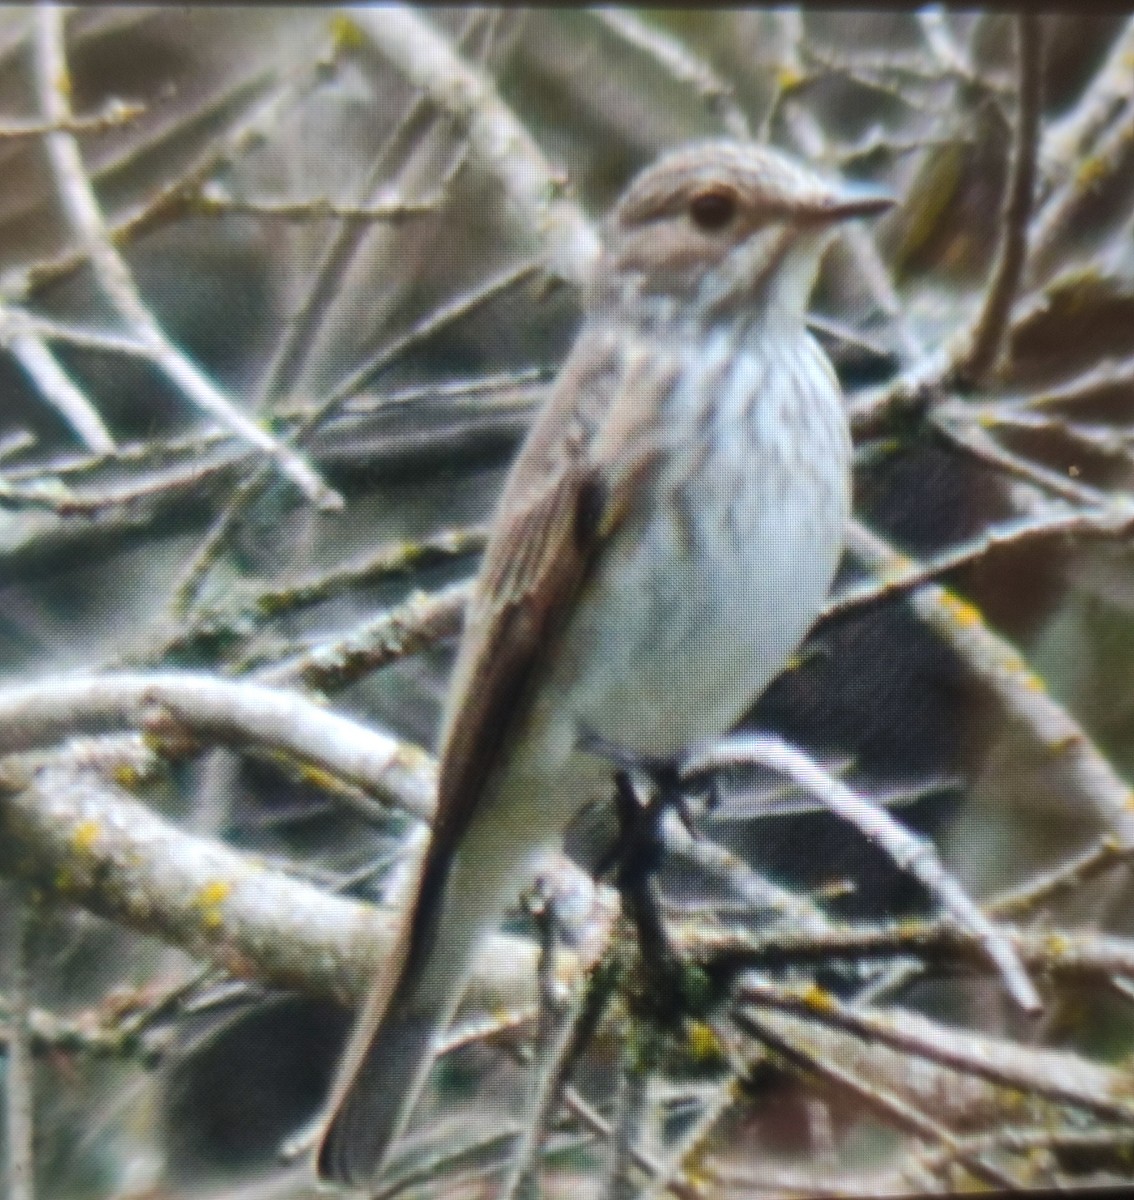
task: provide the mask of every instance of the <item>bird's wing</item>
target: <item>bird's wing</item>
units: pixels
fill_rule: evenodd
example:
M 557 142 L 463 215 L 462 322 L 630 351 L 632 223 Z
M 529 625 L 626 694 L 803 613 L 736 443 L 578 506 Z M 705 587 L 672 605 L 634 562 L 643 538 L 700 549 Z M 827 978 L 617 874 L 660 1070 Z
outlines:
M 607 541 L 622 524 L 658 458 L 657 413 L 650 391 L 673 386 L 676 368 L 670 356 L 619 337 L 605 323 L 589 322 L 583 329 L 510 474 L 470 607 L 451 690 L 442 748 L 442 766 L 432 842 L 442 857 L 460 836 L 515 721 L 524 710 L 531 685 L 565 625 L 576 598 Z

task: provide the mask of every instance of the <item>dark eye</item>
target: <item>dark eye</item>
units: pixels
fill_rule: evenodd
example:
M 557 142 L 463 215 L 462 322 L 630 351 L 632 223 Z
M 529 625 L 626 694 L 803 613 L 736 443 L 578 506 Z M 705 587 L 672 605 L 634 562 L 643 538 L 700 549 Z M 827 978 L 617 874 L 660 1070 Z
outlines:
M 716 232 L 730 223 L 736 214 L 738 206 L 737 196 L 731 190 L 720 188 L 713 188 L 694 195 L 689 202 L 689 215 L 696 226 L 707 232 Z

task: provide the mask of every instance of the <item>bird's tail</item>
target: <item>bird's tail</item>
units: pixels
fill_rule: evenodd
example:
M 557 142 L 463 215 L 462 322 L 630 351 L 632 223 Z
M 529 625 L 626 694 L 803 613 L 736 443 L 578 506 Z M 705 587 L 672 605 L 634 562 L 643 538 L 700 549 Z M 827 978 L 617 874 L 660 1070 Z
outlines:
M 428 1074 L 436 1039 L 451 1020 L 482 935 L 493 928 L 531 854 L 548 843 L 561 827 L 563 804 L 530 804 L 532 794 L 547 799 L 549 788 L 519 772 L 496 785 L 491 796 L 482 797 L 468 823 L 455 834 L 453 828 L 437 833 L 426 856 L 410 921 L 405 922 L 347 1046 L 332 1092 L 317 1163 L 322 1179 L 365 1186 L 375 1183 L 386 1164 L 389 1150 L 403 1131 Z
M 375 1182 L 383 1168 L 390 1148 L 403 1131 L 428 1075 L 436 1041 L 451 1019 L 460 995 L 459 985 L 475 946 L 480 922 L 470 915 L 452 911 L 448 864 L 426 864 L 412 919 L 389 958 L 352 1035 L 332 1091 L 331 1118 L 324 1131 L 316 1164 L 321 1179 L 361 1187 Z

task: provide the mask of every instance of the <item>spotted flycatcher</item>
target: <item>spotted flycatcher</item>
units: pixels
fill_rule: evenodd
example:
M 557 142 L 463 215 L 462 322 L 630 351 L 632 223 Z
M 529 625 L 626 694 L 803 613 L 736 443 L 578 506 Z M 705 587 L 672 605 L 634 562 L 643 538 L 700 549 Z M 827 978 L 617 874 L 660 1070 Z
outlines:
M 535 852 L 554 842 L 575 810 L 610 786 L 610 765 L 581 746 L 583 731 L 642 756 L 665 757 L 734 723 L 787 661 L 819 611 L 838 561 L 850 505 L 850 444 L 839 387 L 828 359 L 806 329 L 805 312 L 827 235 L 836 221 L 881 211 L 889 198 L 848 188 L 767 147 L 722 140 L 692 144 L 665 155 L 633 180 L 604 224 L 603 248 L 584 298 L 585 322 L 505 485 L 468 612 L 444 720 L 437 811 L 414 902 L 361 1015 L 334 1086 L 318 1162 L 323 1177 L 362 1186 L 376 1180 L 425 1080 L 434 1039 L 450 1019 L 478 945 L 514 895 Z

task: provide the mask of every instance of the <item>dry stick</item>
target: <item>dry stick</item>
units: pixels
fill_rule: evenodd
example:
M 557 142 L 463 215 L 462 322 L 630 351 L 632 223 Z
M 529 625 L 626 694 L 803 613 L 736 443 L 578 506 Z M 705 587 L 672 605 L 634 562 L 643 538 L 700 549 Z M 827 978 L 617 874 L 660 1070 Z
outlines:
M 96 518 L 110 510 L 135 505 L 143 501 L 161 499 L 173 493 L 186 491 L 202 484 L 220 472 L 234 470 L 243 456 L 238 453 L 221 451 L 187 464 L 179 464 L 148 474 L 141 474 L 132 482 L 116 487 L 110 487 L 78 494 L 58 480 L 39 480 L 16 485 L 0 480 L 0 497 L 15 504 L 49 510 L 60 517 L 84 516 Z
M 1023 915 L 1064 895 L 1078 891 L 1086 881 L 1115 867 L 1128 864 L 1134 856 L 1134 847 L 1120 845 L 1114 835 L 1106 835 L 1083 852 L 1015 887 L 1004 891 L 988 900 L 984 906 L 990 916 L 1001 918 Z
M 704 750 L 691 752 L 681 764 L 681 774 L 686 778 L 705 772 L 747 763 L 766 766 L 786 776 L 821 799 L 826 807 L 856 828 L 887 853 L 900 868 L 914 876 L 949 914 L 980 941 L 989 960 L 994 964 L 1015 1002 L 1027 1013 L 1037 1013 L 1043 1005 L 1010 940 L 985 915 L 944 866 L 931 842 L 908 831 L 882 808 L 856 794 L 799 751 L 776 737 L 758 734 L 736 734 L 719 739 Z
M 1041 163 L 1048 187 L 1037 216 L 1038 221 L 1043 222 L 1045 210 L 1053 203 L 1058 203 L 1057 191 L 1066 186 L 1073 186 L 1078 161 L 1093 145 L 1106 128 L 1126 106 L 1130 98 L 1130 72 L 1134 54 L 1134 17 L 1128 17 L 1111 42 L 1105 62 L 1095 73 L 1073 107 L 1064 115 L 1048 124 L 1041 153 Z
M 432 593 L 417 593 L 401 604 L 383 612 L 346 634 L 327 640 L 279 663 L 254 669 L 253 676 L 260 682 L 279 686 L 297 684 L 324 692 L 338 690 L 406 656 L 418 653 L 460 633 L 472 584 L 471 580 L 464 580 Z
M 841 1067 L 831 1059 L 813 1054 L 797 1042 L 786 1037 L 769 1022 L 763 1021 L 751 1007 L 733 1014 L 733 1021 L 747 1033 L 805 1071 L 813 1073 L 838 1089 L 847 1092 L 889 1123 L 918 1138 L 930 1141 L 950 1150 L 974 1176 L 992 1187 L 1013 1190 L 1015 1181 L 998 1170 L 982 1162 L 977 1155 L 965 1152 L 957 1138 L 948 1127 L 929 1116 L 907 1098 L 899 1096 L 877 1083 L 865 1081 L 862 1077 Z
M 745 933 L 733 927 L 706 927 L 695 931 L 679 930 L 673 941 L 683 951 L 708 964 L 742 961 L 781 966 L 840 960 L 869 961 L 900 959 L 937 954 L 970 967 L 987 959 L 976 936 L 959 928 L 954 921 L 943 918 L 931 921 L 906 920 L 881 924 L 831 925 L 825 930 L 800 933 L 782 925 L 769 935 Z M 1028 966 L 1047 975 L 1091 979 L 1117 977 L 1134 980 L 1134 940 L 1115 935 L 1095 933 L 1086 929 L 1023 929 L 1002 924 L 1001 931 Z
M 1124 846 L 1134 845 L 1134 808 L 1131 804 L 1131 790 L 1071 715 L 1048 694 L 1041 679 L 1028 669 L 1016 650 L 987 627 L 979 611 L 941 586 L 932 583 L 914 592 L 908 600 L 914 610 L 956 653 L 969 673 L 991 691 L 1004 711 L 1028 734 L 1037 753 L 1058 769 L 1070 793 L 1069 799 L 1087 807 L 1105 828 L 1115 832 Z M 849 550 L 875 572 L 892 573 L 901 569 L 904 557 L 882 538 L 855 521 L 848 536 Z
M 1000 219 L 1000 240 L 985 300 L 966 348 L 957 355 L 954 365 L 956 377 L 969 382 L 979 381 L 994 367 L 1002 346 L 1013 301 L 1018 290 L 1027 253 L 1028 226 L 1034 197 L 1042 99 L 1042 32 L 1039 18 L 1034 11 L 1024 11 L 1017 18 L 1017 110 L 1008 179 Z
M 83 452 L 67 451 L 37 464 L 8 467 L 5 475 L 12 481 L 41 481 L 45 476 L 67 478 L 95 473 L 110 465 L 132 466 L 166 462 L 200 454 L 227 440 L 228 435 L 219 430 L 118 444 L 112 451 L 95 455 Z M 29 449 L 36 442 L 34 438 L 15 447 L 13 453 Z
M 1060 536 L 1119 538 L 1129 536 L 1134 530 L 1134 507 L 1128 512 L 1121 509 L 1094 507 L 1088 510 L 1061 508 L 1024 516 L 991 525 L 971 539 L 941 551 L 922 562 L 894 550 L 884 569 L 875 573 L 873 578 L 845 587 L 828 600 L 820 617 L 824 621 L 836 620 L 867 607 L 903 596 L 961 567 L 970 565 L 1001 549 L 1025 545 L 1037 540 Z
M 368 381 L 412 348 L 427 341 L 450 324 L 460 319 L 497 296 L 535 276 L 541 268 L 537 262 L 529 261 L 508 268 L 477 287 L 434 310 L 355 369 L 335 386 L 303 420 L 293 435 L 295 442 L 300 444 Z M 247 480 L 232 498 L 228 507 L 178 582 L 172 604 L 175 613 L 190 608 L 203 581 L 204 573 L 225 544 L 230 531 L 241 514 L 261 493 L 271 477 L 263 470 Z
M 180 729 L 211 740 L 278 754 L 313 765 L 424 820 L 429 820 L 434 803 L 435 767 L 427 754 L 376 729 L 330 712 L 299 695 L 242 681 L 229 680 L 203 674 L 170 672 L 109 674 L 100 676 L 52 678 L 0 689 L 0 754 L 42 746 L 75 734 L 148 727 L 158 735 Z
M 102 111 L 86 115 L 73 115 L 59 122 L 25 121 L 7 118 L 0 123 L 0 141 L 39 138 L 49 133 L 64 132 L 73 134 L 102 132 L 120 127 L 144 114 L 147 110 L 145 105 L 125 102 L 118 99 L 111 99 L 103 107 Z
M 986 463 L 1010 476 L 1014 476 L 1043 491 L 1092 509 L 1110 508 L 1120 512 L 1129 505 L 1126 497 L 1116 499 L 1101 489 L 1019 455 L 1005 448 L 981 424 L 968 420 L 959 421 L 948 411 L 939 412 L 936 405 L 929 417 L 933 425 L 945 438 L 978 462 Z
M 70 225 L 83 244 L 104 293 L 148 351 L 153 362 L 192 403 L 245 440 L 267 453 L 307 498 L 326 510 L 342 507 L 342 498 L 324 483 L 301 455 L 277 440 L 241 412 L 191 360 L 169 341 L 141 299 L 127 264 L 115 248 L 100 207 L 85 170 L 75 135 L 57 130 L 45 135 L 45 144 L 57 185 L 59 197 Z M 64 10 L 47 4 L 37 10 L 35 28 L 37 95 L 46 120 L 60 124 L 71 117 L 69 98 L 70 80 L 64 47 Z
M 1029 1187 L 1042 1186 L 1056 1192 L 1083 1190 L 1081 1173 L 1062 1180 L 1044 1163 L 1044 1175 L 1036 1176 L 1037 1155 L 1041 1152 L 1053 1153 L 1061 1150 L 1082 1153 L 1095 1150 L 1112 1155 L 1121 1148 L 1128 1150 L 1134 1138 L 1134 1130 L 1130 1126 L 1104 1129 L 1052 1128 L 1049 1122 L 1033 1127 L 1007 1128 L 957 1138 L 957 1145 L 967 1152 L 976 1154 L 1011 1153 L 1028 1156 L 1025 1166 Z M 952 1148 L 943 1146 L 938 1149 L 925 1149 L 910 1155 L 907 1164 L 875 1176 L 871 1184 L 871 1195 L 906 1194 L 910 1189 L 910 1173 L 921 1169 L 939 1177 L 947 1169 L 955 1155 Z
M 694 54 L 686 44 L 660 27 L 637 15 L 629 9 L 600 8 L 588 10 L 591 16 L 622 41 L 647 56 L 679 85 L 693 90 L 711 112 L 718 116 L 724 129 L 730 136 L 740 139 L 750 139 L 751 133 L 747 119 L 735 96 L 734 89 L 719 77 L 708 64 Z
M 1035 1114 L 1053 1114 L 1054 1104 L 1045 1093 L 1029 1094 L 1028 1080 L 1058 1078 L 1059 1072 L 1069 1069 L 1076 1076 L 1078 1089 L 1085 1095 L 1103 1088 L 1118 1096 L 1123 1086 L 1123 1069 L 1091 1063 L 1076 1056 L 967 1029 L 932 1023 L 922 1031 L 926 1042 L 940 1033 L 947 1043 L 971 1038 L 974 1056 L 986 1048 L 995 1060 L 1016 1064 L 1016 1075 L 1025 1082 L 1023 1087 L 1008 1087 L 934 1060 L 930 1055 L 883 1044 L 879 1039 L 854 1033 L 805 1013 L 774 1005 L 745 1006 L 750 1013 L 755 1007 L 763 1024 L 816 1060 L 835 1064 L 866 1087 L 880 1089 L 920 1112 L 929 1113 L 953 1130 L 991 1128 Z M 745 1054 L 728 1045 L 735 1072 L 743 1078 L 751 1077 L 767 1056 L 758 1052 Z M 876 1014 L 885 1012 L 855 998 L 854 1005 Z M 723 1023 L 731 1014 L 721 1017 L 721 1041 L 729 1042 Z M 898 1009 L 896 1019 L 900 1021 L 905 1014 Z
M 569 198 L 530 133 L 501 99 L 488 75 L 464 61 L 425 16 L 402 5 L 381 8 L 350 8 L 351 16 L 383 56 L 465 130 L 473 158 L 500 179 L 510 210 L 524 230 L 545 248 L 548 266 L 556 276 L 581 287 L 599 250 L 595 231 L 577 204 Z
M 210 215 L 238 214 L 305 223 L 315 220 L 330 219 L 365 225 L 398 222 L 415 217 L 434 214 L 439 210 L 436 199 L 378 201 L 357 204 L 341 203 L 324 196 L 303 200 L 284 201 L 230 198 L 217 190 L 204 189 L 194 202 L 195 211 Z
M 971 414 L 950 414 L 950 421 L 967 420 L 987 429 L 994 428 L 1055 433 L 1067 441 L 1071 446 L 1087 452 L 1130 461 L 1134 450 L 1134 429 L 1095 422 L 1085 422 L 1051 413 L 1020 408 L 1001 408 L 995 405 L 989 405 Z
M 105 453 L 114 450 L 114 440 L 96 409 L 61 366 L 44 341 L 30 333 L 16 333 L 5 340 L 5 348 L 17 361 L 43 396 L 91 450 L 97 453 Z
M 251 603 L 262 612 L 270 614 L 294 610 L 333 597 L 353 588 L 371 586 L 385 579 L 436 565 L 483 549 L 487 540 L 488 526 L 467 526 L 440 530 L 419 539 L 407 539 L 383 544 L 354 560 L 339 564 L 326 572 L 276 581 L 257 590 Z
M 666 811 L 662 821 L 665 849 L 668 854 L 694 864 L 698 870 L 725 882 L 749 912 L 774 913 L 778 918 L 791 920 L 794 928 L 821 931 L 830 924 L 823 910 L 810 899 L 779 885 L 755 871 L 740 857 L 717 841 L 702 835 L 692 836 L 676 812 Z
M 60 341 L 70 345 L 106 353 L 122 354 L 131 357 L 148 358 L 147 348 L 138 339 L 113 330 L 97 328 L 31 313 L 13 306 L 0 307 L 0 331 L 5 339 L 24 334 L 47 342 Z M 117 447 L 113 445 L 99 454 L 115 454 Z
M 7 1184 L 5 1193 L 9 1200 L 34 1200 L 34 1105 L 31 1020 L 32 957 L 36 917 L 26 897 L 17 901 L 17 943 L 14 955 L 13 978 L 9 993 L 9 1031 L 7 1046 L 4 1099 L 7 1160 L 5 1173 Z
M 1043 1050 L 949 1026 L 906 1009 L 885 1012 L 845 1003 L 826 990 L 808 984 L 801 987 L 779 984 L 749 972 L 739 979 L 736 989 L 736 1003 L 789 1012 L 886 1047 L 891 1047 L 1002 1087 L 1079 1108 L 1107 1119 L 1132 1120 L 1134 1110 L 1124 1072 L 1096 1064 L 1065 1051 Z

